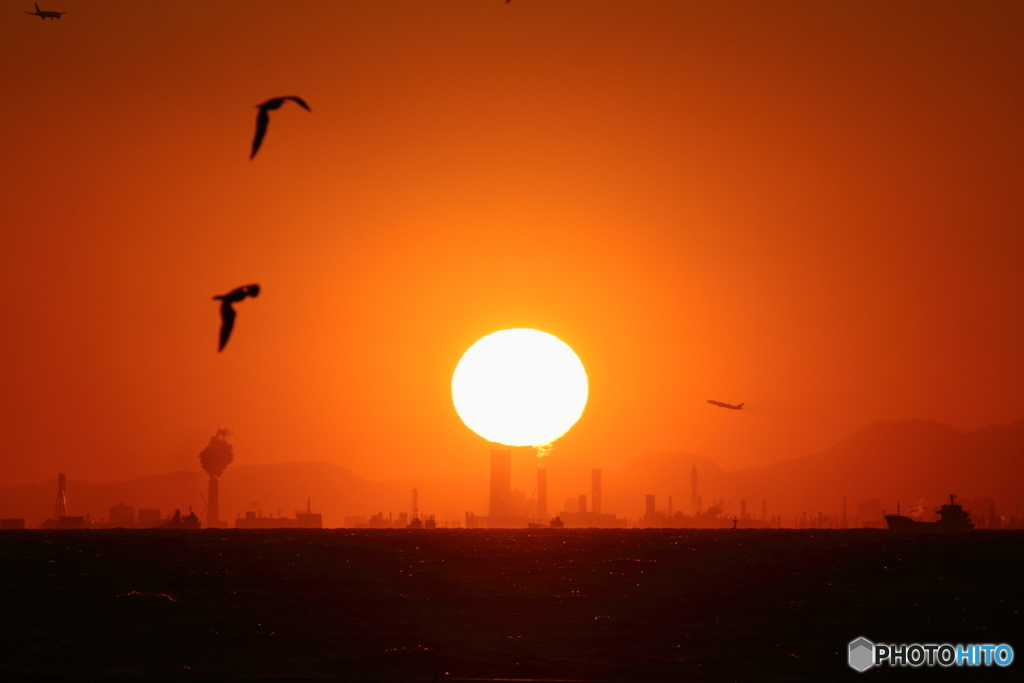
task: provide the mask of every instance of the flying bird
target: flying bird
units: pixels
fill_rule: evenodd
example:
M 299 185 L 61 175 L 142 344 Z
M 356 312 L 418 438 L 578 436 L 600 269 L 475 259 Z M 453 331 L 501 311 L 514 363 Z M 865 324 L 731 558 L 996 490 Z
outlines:
M 744 403 L 740 403 L 739 405 L 734 405 L 713 400 L 706 401 L 710 404 L 720 407 L 735 410 L 742 410 Z
M 312 111 L 309 107 L 301 98 L 294 96 L 287 96 L 285 97 L 274 98 L 256 106 L 259 110 L 256 125 L 256 130 L 251 153 L 250 160 L 254 157 L 259 149 L 266 132 L 269 121 L 269 111 L 278 109 L 284 104 L 285 100 L 292 100 L 308 111 Z
M 214 296 L 213 299 L 222 301 L 220 310 L 222 321 L 218 351 L 222 351 L 226 344 L 231 334 L 237 314 L 231 305 L 237 303 L 248 297 L 255 297 L 259 295 L 260 289 L 259 284 L 252 284 L 237 288 L 225 295 Z

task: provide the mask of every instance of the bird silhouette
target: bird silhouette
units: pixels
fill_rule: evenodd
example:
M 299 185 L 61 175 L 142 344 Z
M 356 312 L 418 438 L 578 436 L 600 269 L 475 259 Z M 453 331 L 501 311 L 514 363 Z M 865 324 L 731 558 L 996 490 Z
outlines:
M 248 297 L 255 297 L 259 295 L 260 289 L 259 284 L 252 284 L 237 288 L 225 295 L 214 296 L 213 299 L 222 301 L 220 310 L 222 321 L 218 351 L 222 351 L 226 344 L 231 334 L 237 314 L 231 305 L 237 303 Z
M 266 132 L 269 121 L 269 111 L 278 109 L 284 104 L 285 100 L 292 100 L 305 109 L 311 112 L 310 108 L 301 98 L 294 96 L 288 96 L 284 97 L 274 98 L 255 106 L 260 109 L 257 118 L 255 136 L 253 142 L 250 160 L 254 157 L 259 149 Z

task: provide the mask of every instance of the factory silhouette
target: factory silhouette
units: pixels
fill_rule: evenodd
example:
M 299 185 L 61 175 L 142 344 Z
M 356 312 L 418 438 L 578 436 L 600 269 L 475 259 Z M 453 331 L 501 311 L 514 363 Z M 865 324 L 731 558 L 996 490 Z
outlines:
M 70 479 L 62 473 L 48 483 L 0 487 L 0 529 L 168 528 L 413 528 L 785 528 L 885 528 L 885 517 L 894 513 L 922 522 L 933 522 L 949 494 L 954 492 L 978 529 L 1021 527 L 1020 449 L 1024 447 L 1024 420 L 964 435 L 926 420 L 872 424 L 826 452 L 755 469 L 726 472 L 707 459 L 677 454 L 632 457 L 614 470 L 588 467 L 581 461 L 537 459 L 531 450 L 496 448 L 490 452 L 485 475 L 437 476 L 387 482 L 370 482 L 336 465 L 313 460 L 270 465 L 237 464 L 227 430 L 218 429 L 198 455 L 202 471 L 149 475 L 132 481 L 96 484 Z

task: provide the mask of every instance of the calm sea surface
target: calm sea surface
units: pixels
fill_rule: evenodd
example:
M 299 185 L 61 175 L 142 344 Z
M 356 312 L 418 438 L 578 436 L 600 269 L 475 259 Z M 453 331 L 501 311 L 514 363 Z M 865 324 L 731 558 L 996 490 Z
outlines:
M 895 679 L 1022 680 L 1024 660 L 1024 531 L 982 531 L 953 535 L 900 535 L 878 530 L 814 531 L 764 530 L 367 530 L 37 531 L 0 531 L 0 678 L 86 676 L 117 678 L 306 678 L 420 680 L 517 678 L 628 681 L 836 680 L 883 674 Z M 857 674 L 846 663 L 846 644 L 860 635 L 876 642 L 1010 643 L 1018 658 L 1008 669 L 890 669 Z

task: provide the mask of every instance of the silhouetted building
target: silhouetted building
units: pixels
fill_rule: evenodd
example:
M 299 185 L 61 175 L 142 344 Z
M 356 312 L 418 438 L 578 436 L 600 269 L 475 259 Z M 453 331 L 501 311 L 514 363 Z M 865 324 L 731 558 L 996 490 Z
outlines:
M 545 468 L 538 468 L 537 473 L 537 502 L 536 517 L 542 521 L 546 519 L 547 515 L 547 473 Z
M 230 435 L 229 430 L 221 428 L 210 440 L 209 444 L 199 455 L 202 467 L 210 476 L 208 492 L 207 513 L 207 527 L 213 527 L 222 526 L 219 516 L 219 477 L 233 460 L 233 449 L 231 444 L 227 442 L 226 437 Z
M 602 511 L 602 498 L 601 475 L 601 469 L 595 467 L 592 471 L 592 512 L 600 514 Z
M 25 529 L 25 520 L 17 518 L 10 518 L 6 519 L 0 519 L 0 530 Z
M 82 516 L 61 516 L 57 521 L 57 529 L 84 529 L 89 527 L 89 523 L 86 517 Z
M 372 528 L 376 529 L 387 528 L 405 528 L 408 523 L 408 513 L 404 512 L 399 513 L 397 520 L 392 517 L 392 512 L 385 517 L 382 511 L 378 513 L 367 518 L 362 516 L 350 516 L 345 518 L 345 526 L 356 528 Z
M 127 506 L 122 503 L 120 505 L 114 506 L 109 509 L 109 516 L 110 526 L 115 527 L 121 527 L 130 528 L 135 526 L 135 508 L 131 506 Z
M 322 513 L 311 513 L 310 500 L 307 500 L 307 511 L 295 511 L 295 518 L 277 517 L 264 517 L 252 511 L 247 511 L 244 518 L 236 518 L 235 527 L 241 529 L 295 528 L 322 528 Z M 370 519 L 370 528 L 391 527 L 390 519 L 384 520 L 382 512 Z M 373 524 L 374 520 L 378 518 L 382 522 L 387 522 L 387 524 Z M 404 512 L 402 516 L 404 527 Z
M 322 528 L 322 513 L 311 513 L 311 498 L 307 498 L 307 510 L 304 512 L 300 511 L 296 511 L 296 520 L 298 528 Z
M 583 511 L 585 512 L 562 512 L 557 518 L 561 523 L 560 527 L 577 528 L 626 528 L 629 522 L 624 518 L 617 518 L 612 514 L 600 513 Z M 560 525 L 551 524 L 552 528 Z
M 645 504 L 645 519 L 649 524 L 655 517 L 655 495 L 646 495 Z
M 511 450 L 491 450 L 490 487 L 489 518 L 494 521 L 511 517 L 513 513 L 510 503 L 511 493 Z

